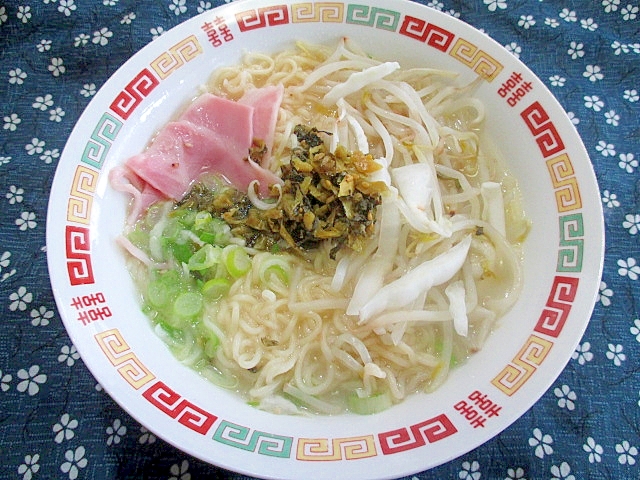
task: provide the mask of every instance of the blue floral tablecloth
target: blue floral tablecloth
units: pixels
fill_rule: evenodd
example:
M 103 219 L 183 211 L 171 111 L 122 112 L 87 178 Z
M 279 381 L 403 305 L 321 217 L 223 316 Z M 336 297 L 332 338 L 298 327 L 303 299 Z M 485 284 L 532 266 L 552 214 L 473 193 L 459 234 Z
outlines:
M 168 445 L 141 426 L 110 398 L 87 370 L 66 333 L 56 308 L 46 267 L 45 222 L 50 187 L 64 144 L 80 114 L 111 74 L 135 52 L 178 23 L 221 4 L 221 0 L 5 0 L 0 3 L 0 316 L 0 479 L 152 478 L 178 480 L 246 477 L 212 467 Z M 529 412 L 492 440 L 465 455 L 435 469 L 407 478 L 418 479 L 640 479 L 640 27 L 640 3 L 633 0 L 420 0 L 424 4 L 457 17 L 486 32 L 531 67 L 562 103 L 583 139 L 600 183 L 607 238 L 603 278 L 591 322 L 564 372 Z

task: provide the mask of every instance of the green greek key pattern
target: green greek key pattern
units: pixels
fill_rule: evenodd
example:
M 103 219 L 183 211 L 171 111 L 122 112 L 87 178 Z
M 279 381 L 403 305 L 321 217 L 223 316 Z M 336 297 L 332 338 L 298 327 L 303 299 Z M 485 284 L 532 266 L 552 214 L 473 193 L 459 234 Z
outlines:
M 110 148 L 122 126 L 122 122 L 106 112 L 99 121 L 91 135 L 89 140 L 84 149 L 82 156 L 81 161 L 96 168 L 101 169 Z
M 374 27 L 396 32 L 401 16 L 400 12 L 375 7 L 371 7 L 367 5 L 349 4 L 347 10 L 347 14 L 346 23 L 362 25 Z
M 213 439 L 223 444 L 249 451 L 256 452 L 263 455 L 286 458 L 290 457 L 293 441 L 292 437 L 276 435 L 256 430 L 223 420 L 213 435 Z
M 583 217 L 581 213 L 559 216 L 560 242 L 558 255 L 557 272 L 580 272 L 582 268 L 584 245 L 584 232 Z

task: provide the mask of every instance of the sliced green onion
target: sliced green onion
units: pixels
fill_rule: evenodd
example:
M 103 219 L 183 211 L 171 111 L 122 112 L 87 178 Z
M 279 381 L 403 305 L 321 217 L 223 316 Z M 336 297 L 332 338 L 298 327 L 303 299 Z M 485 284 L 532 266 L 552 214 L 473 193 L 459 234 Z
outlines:
M 208 365 L 204 366 L 200 366 L 197 370 L 201 375 L 216 385 L 224 388 L 231 389 L 235 389 L 238 384 L 238 380 L 235 376 L 221 372 L 219 369 L 212 365 Z
M 202 241 L 216 245 L 226 245 L 229 243 L 231 236 L 230 227 L 222 220 L 219 218 L 213 217 L 208 212 L 204 211 L 198 213 L 196 216 L 196 221 L 194 225 L 195 232 Z
M 184 228 L 176 219 L 168 218 L 162 232 L 163 237 L 176 241 L 180 238 L 180 234 Z
M 147 286 L 147 293 L 146 295 L 148 303 L 155 309 L 161 309 L 166 308 L 179 292 L 182 288 L 182 280 L 179 273 L 173 269 L 166 272 L 157 273 Z
M 204 348 L 204 353 L 210 358 L 214 357 L 217 349 L 220 344 L 220 340 L 215 334 L 211 333 L 211 337 L 206 340 Z
M 187 263 L 193 254 L 194 250 L 193 246 L 189 243 L 180 243 L 167 239 L 163 239 L 166 247 L 170 252 L 173 257 L 180 263 Z
M 359 391 L 352 391 L 347 396 L 347 405 L 349 410 L 354 413 L 362 415 L 367 415 L 381 412 L 392 406 L 392 402 L 391 397 L 388 391 L 383 392 L 367 396 L 360 396 Z
M 150 283 L 147 288 L 147 299 L 150 305 L 154 308 L 158 309 L 162 309 L 166 307 L 170 302 L 171 298 L 169 286 L 162 282 L 157 280 Z
M 214 278 L 204 283 L 201 289 L 202 294 L 207 298 L 213 300 L 219 299 L 225 295 L 229 291 L 231 283 L 228 279 L 224 278 Z
M 204 302 L 202 296 L 199 292 L 191 291 L 187 291 L 178 295 L 173 305 L 173 311 L 179 318 L 192 318 L 199 314 L 202 311 Z
M 282 250 L 282 248 L 280 244 L 278 243 L 274 243 L 270 248 L 270 252 L 274 254 L 280 253 Z
M 289 285 L 290 270 L 290 266 L 286 260 L 279 256 L 275 255 L 274 256 L 263 261 L 260 266 L 259 275 L 260 280 L 265 284 L 271 284 L 275 282 L 278 282 L 285 286 Z
M 179 328 L 174 327 L 167 322 L 166 319 L 161 319 L 157 324 L 155 328 L 155 332 L 159 335 L 161 339 L 171 346 L 175 346 L 184 342 L 184 332 Z
M 149 243 L 149 238 L 150 236 L 148 232 L 141 228 L 138 223 L 135 228 L 130 232 L 128 233 L 127 237 L 136 247 L 146 249 Z
M 452 353 L 451 360 L 451 367 L 454 367 L 458 365 L 459 363 L 458 359 L 455 354 L 456 353 Z
M 227 245 L 222 252 L 222 260 L 227 270 L 232 277 L 238 278 L 246 274 L 251 269 L 251 259 L 246 251 L 243 247 L 236 245 Z
M 207 211 L 200 211 L 196 213 L 193 226 L 196 230 L 200 230 L 206 228 L 208 224 L 212 221 L 212 215 Z
M 173 215 L 179 223 L 188 228 L 190 228 L 194 225 L 197 212 L 189 209 L 181 208 L 174 211 Z
M 166 221 L 161 217 L 152 227 L 149 234 L 149 250 L 151 257 L 157 261 L 165 261 L 168 253 L 166 246 L 166 241 L 163 236 L 163 232 Z
M 435 339 L 433 352 L 440 357 L 444 356 L 444 351 L 445 347 L 444 340 L 440 337 Z M 450 363 L 452 367 L 458 364 L 458 359 L 456 355 L 456 352 L 452 348 L 450 359 Z
M 218 245 L 227 245 L 230 239 L 230 227 L 223 220 L 214 217 L 207 211 L 200 211 L 195 214 L 193 226 L 193 230 L 196 234 L 203 242 Z
M 145 216 L 145 222 L 148 227 L 153 228 L 164 216 L 165 206 L 161 203 L 155 203 L 149 207 Z
M 150 319 L 153 320 L 157 315 L 157 310 L 151 305 L 147 302 L 145 302 L 144 304 L 143 302 L 141 309 L 142 313 Z
M 162 322 L 156 325 L 154 330 L 156 334 L 169 348 L 175 357 L 181 362 L 187 361 L 194 353 L 194 345 L 193 338 L 188 329 L 176 328 L 166 323 Z
M 198 236 L 203 242 L 214 245 L 218 243 L 217 240 L 216 235 L 213 233 L 208 232 L 204 231 L 206 232 L 198 232 Z
M 187 264 L 190 271 L 198 271 L 213 267 L 215 265 L 220 261 L 222 249 L 219 247 L 215 247 L 210 244 L 206 244 L 197 251 L 189 258 Z

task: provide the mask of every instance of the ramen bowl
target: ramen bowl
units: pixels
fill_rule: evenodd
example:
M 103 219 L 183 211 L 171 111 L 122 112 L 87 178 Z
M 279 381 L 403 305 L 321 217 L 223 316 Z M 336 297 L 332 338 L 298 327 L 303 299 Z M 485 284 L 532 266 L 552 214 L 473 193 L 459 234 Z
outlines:
M 531 407 L 561 373 L 588 324 L 598 290 L 603 258 L 603 221 L 598 189 L 589 158 L 573 125 L 552 95 L 528 68 L 489 37 L 454 18 L 417 4 L 396 0 L 308 3 L 290 1 L 252 0 L 230 4 L 199 15 L 160 36 L 125 63 L 98 92 L 75 126 L 58 166 L 51 193 L 47 225 L 48 262 L 53 292 L 66 329 L 89 369 L 107 392 L 134 418 L 159 437 L 199 459 L 230 470 L 264 478 L 394 478 L 432 468 L 468 452 L 501 432 Z M 245 51 L 272 53 L 292 47 L 296 40 L 333 44 L 346 35 L 381 60 L 395 60 L 408 67 L 423 66 L 456 71 L 462 84 L 481 77 L 475 96 L 486 105 L 486 134 L 496 144 L 519 183 L 531 229 L 523 248 L 524 288 L 515 306 L 499 322 L 483 349 L 451 373 L 445 384 L 433 393 L 418 393 L 374 416 L 349 414 L 300 416 L 278 415 L 253 408 L 236 394 L 216 386 L 177 361 L 152 328 L 141 309 L 137 292 L 116 239 L 123 231 L 129 198 L 109 186 L 109 172 L 135 153 L 142 151 L 156 132 L 188 101 L 194 98 L 215 68 L 239 63 Z

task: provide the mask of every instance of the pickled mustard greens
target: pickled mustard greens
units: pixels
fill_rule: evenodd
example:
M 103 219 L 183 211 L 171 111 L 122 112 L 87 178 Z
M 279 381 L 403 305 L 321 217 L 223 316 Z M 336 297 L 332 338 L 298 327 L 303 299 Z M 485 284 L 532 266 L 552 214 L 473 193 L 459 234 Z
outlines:
M 305 250 L 316 248 L 322 240 L 333 240 L 331 258 L 344 246 L 359 252 L 373 232 L 376 208 L 381 202 L 381 193 L 388 188 L 383 182 L 370 181 L 367 175 L 381 168 L 370 155 L 365 155 L 358 151 L 348 152 L 342 147 L 337 148 L 335 153 L 329 152 L 322 140 L 317 129 L 298 125 L 293 129 L 300 145 L 294 149 L 289 164 L 282 167 L 283 184 L 279 190 L 279 201 L 256 206 L 250 198 L 230 186 L 223 186 L 221 181 L 214 182 L 217 187 L 208 187 L 200 182 L 180 201 L 179 205 L 202 209 L 225 220 L 231 227 L 234 235 L 245 239 L 246 245 L 266 250 L 276 245 L 283 249 L 294 248 Z

